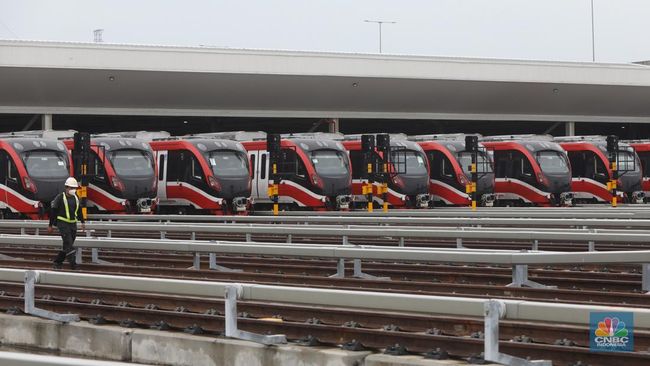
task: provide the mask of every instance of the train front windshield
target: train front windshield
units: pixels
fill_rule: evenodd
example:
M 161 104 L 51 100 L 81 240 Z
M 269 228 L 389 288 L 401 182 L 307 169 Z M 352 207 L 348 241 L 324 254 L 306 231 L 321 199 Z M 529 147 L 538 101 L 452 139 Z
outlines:
M 565 156 L 558 152 L 549 150 L 550 151 L 541 151 L 537 153 L 537 160 L 543 172 L 552 174 L 557 173 L 569 173 L 569 166 Z
M 69 176 L 67 157 L 62 153 L 54 151 L 29 151 L 22 154 L 23 160 L 29 175 L 34 178 L 65 178 Z
M 484 152 L 479 152 L 477 155 L 477 171 L 479 174 L 484 173 L 488 173 L 492 172 L 492 167 Z M 472 159 L 472 154 L 469 152 L 462 152 L 458 154 L 458 160 L 460 165 L 462 169 L 467 176 L 471 175 L 470 167 Z
M 310 153 L 310 159 L 317 173 L 323 176 L 337 176 L 350 174 L 350 169 L 348 160 L 343 152 L 332 150 L 315 150 Z
M 206 156 L 212 171 L 216 176 L 227 177 L 237 177 L 248 176 L 249 174 L 248 160 L 244 154 L 236 151 L 228 150 L 216 150 L 208 153 Z
M 125 150 L 119 150 L 109 153 L 109 159 L 117 175 L 124 177 L 136 177 L 153 176 L 154 174 L 152 157 L 143 150 L 127 149 Z
M 399 150 L 397 151 L 391 151 L 391 160 L 392 160 L 396 170 L 400 173 L 405 169 L 404 174 L 413 176 L 420 175 L 428 176 L 427 164 L 423 155 L 415 151 L 405 150 Z

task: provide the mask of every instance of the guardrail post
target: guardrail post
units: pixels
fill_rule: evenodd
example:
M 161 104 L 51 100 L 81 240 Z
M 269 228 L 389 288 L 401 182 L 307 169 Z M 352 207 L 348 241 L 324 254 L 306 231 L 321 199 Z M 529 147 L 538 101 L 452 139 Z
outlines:
M 334 274 L 329 276 L 329 278 L 344 278 L 345 276 L 345 260 L 341 258 L 339 258 L 337 264 L 337 272 Z
M 533 242 L 532 249 L 534 251 L 538 251 L 539 249 L 539 242 L 538 240 L 534 240 Z
M 643 263 L 642 266 L 642 291 L 647 294 L 650 293 L 650 263 Z
M 191 235 L 191 239 L 192 241 L 196 240 L 196 232 L 192 232 Z
M 35 284 L 39 282 L 39 271 L 29 271 L 25 272 L 24 293 L 24 313 L 44 318 L 67 323 L 79 321 L 79 316 L 76 314 L 61 314 L 37 308 L 35 304 Z
M 489 300 L 484 303 L 484 360 L 510 366 L 552 366 L 552 362 L 545 360 L 528 360 L 504 354 L 499 351 L 499 320 L 506 316 L 506 306 L 502 301 L 496 300 Z
M 160 237 L 161 241 L 163 239 L 165 239 L 166 233 L 165 231 L 160 231 Z
M 399 247 L 404 247 L 405 243 L 405 241 L 404 237 L 400 237 L 399 240 Z
M 512 268 L 512 282 L 505 287 L 520 287 L 543 288 L 557 288 L 557 286 L 550 286 L 544 285 L 534 281 L 528 279 L 528 265 L 515 264 Z
M 75 254 L 75 261 L 77 264 L 81 264 L 82 263 L 83 253 L 83 249 L 81 248 L 77 248 Z
M 292 244 L 292 235 L 290 234 L 288 234 L 286 239 L 286 243 L 290 244 L 291 242 Z
M 588 244 L 588 251 L 591 252 L 597 251 L 595 249 L 595 242 L 593 241 L 589 241 Z
M 245 241 L 247 242 L 251 242 L 252 240 L 252 235 L 250 233 L 246 233 L 245 237 Z
M 216 253 L 209 253 L 209 269 L 214 270 L 216 270 L 222 272 L 241 272 L 244 270 L 240 269 L 233 269 L 223 266 L 217 264 Z
M 456 247 L 460 249 L 461 248 L 463 248 L 463 242 L 462 238 L 456 238 Z
M 193 257 L 193 266 L 189 267 L 188 269 L 200 270 L 200 253 L 196 252 Z
M 263 335 L 241 330 L 238 329 L 238 323 L 237 301 L 241 296 L 244 288 L 238 284 L 233 285 L 227 285 L 225 291 L 225 336 L 228 337 L 251 341 L 267 345 L 276 344 L 283 344 L 287 343 L 285 335 Z
M 344 235 L 343 237 L 342 235 L 342 245 L 349 245 L 349 243 L 348 236 Z
M 359 259 L 354 259 L 353 262 L 353 277 L 358 278 L 373 280 L 390 280 L 390 277 L 384 277 L 376 276 L 365 273 L 362 271 L 362 267 L 361 260 Z
M 108 261 L 100 259 L 99 256 L 98 248 L 91 248 L 91 261 L 93 264 L 112 265 L 125 265 L 122 263 L 115 263 Z

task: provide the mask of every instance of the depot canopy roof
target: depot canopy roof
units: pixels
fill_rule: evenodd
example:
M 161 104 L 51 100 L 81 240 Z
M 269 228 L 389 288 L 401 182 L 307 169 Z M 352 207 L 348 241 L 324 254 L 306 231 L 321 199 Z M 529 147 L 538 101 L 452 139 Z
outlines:
M 553 62 L 364 54 L 253 50 L 216 48 L 22 41 L 0 41 L 0 113 L 36 113 L 281 117 L 466 119 L 634 122 L 650 122 L 650 67 L 637 64 L 615 64 L 572 62 Z

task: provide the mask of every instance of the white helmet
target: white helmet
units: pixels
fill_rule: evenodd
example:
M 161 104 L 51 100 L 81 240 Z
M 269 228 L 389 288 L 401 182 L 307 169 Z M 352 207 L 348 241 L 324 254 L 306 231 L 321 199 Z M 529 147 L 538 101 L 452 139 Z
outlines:
M 73 177 L 70 177 L 66 179 L 65 184 L 66 187 L 77 188 L 79 187 L 77 180 Z

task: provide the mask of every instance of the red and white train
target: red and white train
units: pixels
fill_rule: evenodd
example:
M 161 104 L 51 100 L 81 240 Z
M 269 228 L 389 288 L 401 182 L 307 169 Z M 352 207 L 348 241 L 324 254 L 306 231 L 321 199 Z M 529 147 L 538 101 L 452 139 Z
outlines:
M 51 202 L 57 194 L 63 191 L 65 181 L 70 175 L 71 158 L 63 143 L 52 139 L 42 138 L 40 134 L 17 132 L 19 133 L 0 135 L 0 217 L 41 219 L 47 216 Z
M 608 154 L 606 136 L 569 136 L 554 138 L 567 153 L 572 167 L 572 190 L 577 201 L 585 203 L 606 202 L 611 202 L 613 195 L 606 184 L 614 177 Z M 641 163 L 633 147 L 626 143 L 619 142 L 616 157 L 618 167 L 617 194 L 623 202 L 634 203 L 643 203 L 645 196 L 642 186 L 642 178 Z
M 498 205 L 532 205 L 543 206 L 572 205 L 573 194 L 571 190 L 571 169 L 566 153 L 550 136 L 542 135 L 507 135 L 501 136 L 482 137 L 479 141 L 493 154 L 495 177 L 495 190 Z
M 420 145 L 412 141 L 408 141 L 404 134 L 390 134 L 390 156 L 387 160 L 377 148 L 373 151 L 373 159 L 376 167 L 382 161 L 389 161 L 394 172 L 388 180 L 387 202 L 393 208 L 427 208 L 430 202 L 429 187 L 429 164 L 423 150 Z M 368 199 L 362 194 L 365 181 L 365 168 L 363 158 L 361 135 L 345 135 L 342 142 L 349 155 L 352 166 L 352 192 L 355 202 L 365 203 Z M 380 195 L 375 193 L 372 198 L 376 204 L 383 205 L 384 202 Z M 379 190 L 380 183 L 374 182 L 375 192 Z
M 351 193 L 350 187 L 351 181 L 350 161 L 341 143 L 326 138 L 305 134 L 296 136 L 288 135 L 282 136 L 280 143 L 280 160 L 277 167 L 278 173 L 281 177 L 278 188 L 278 203 L 282 209 L 345 210 L 349 208 Z M 271 176 L 270 156 L 267 147 L 266 132 L 233 131 L 196 135 L 196 136 L 226 139 L 241 142 L 248 154 L 252 171 L 252 199 L 255 208 L 268 208 L 273 204 L 268 192 Z
M 408 136 L 409 140 L 417 142 L 424 151 L 429 162 L 430 170 L 429 192 L 433 204 L 451 206 L 471 206 L 471 196 L 466 191 L 466 187 L 471 181 L 471 175 L 470 168 L 472 156 L 465 146 L 465 134 L 442 134 L 440 135 L 424 135 Z M 476 162 L 478 175 L 477 188 L 478 203 L 483 206 L 493 206 L 495 199 L 494 188 L 495 180 L 492 162 L 483 145 L 479 144 L 479 149 Z
M 195 136 L 171 137 L 165 132 L 142 132 L 138 136 L 148 140 L 155 153 L 157 169 L 157 186 L 158 212 L 183 214 L 190 213 L 227 214 L 243 214 L 248 212 L 251 188 L 250 169 L 245 150 L 241 144 L 234 141 Z

